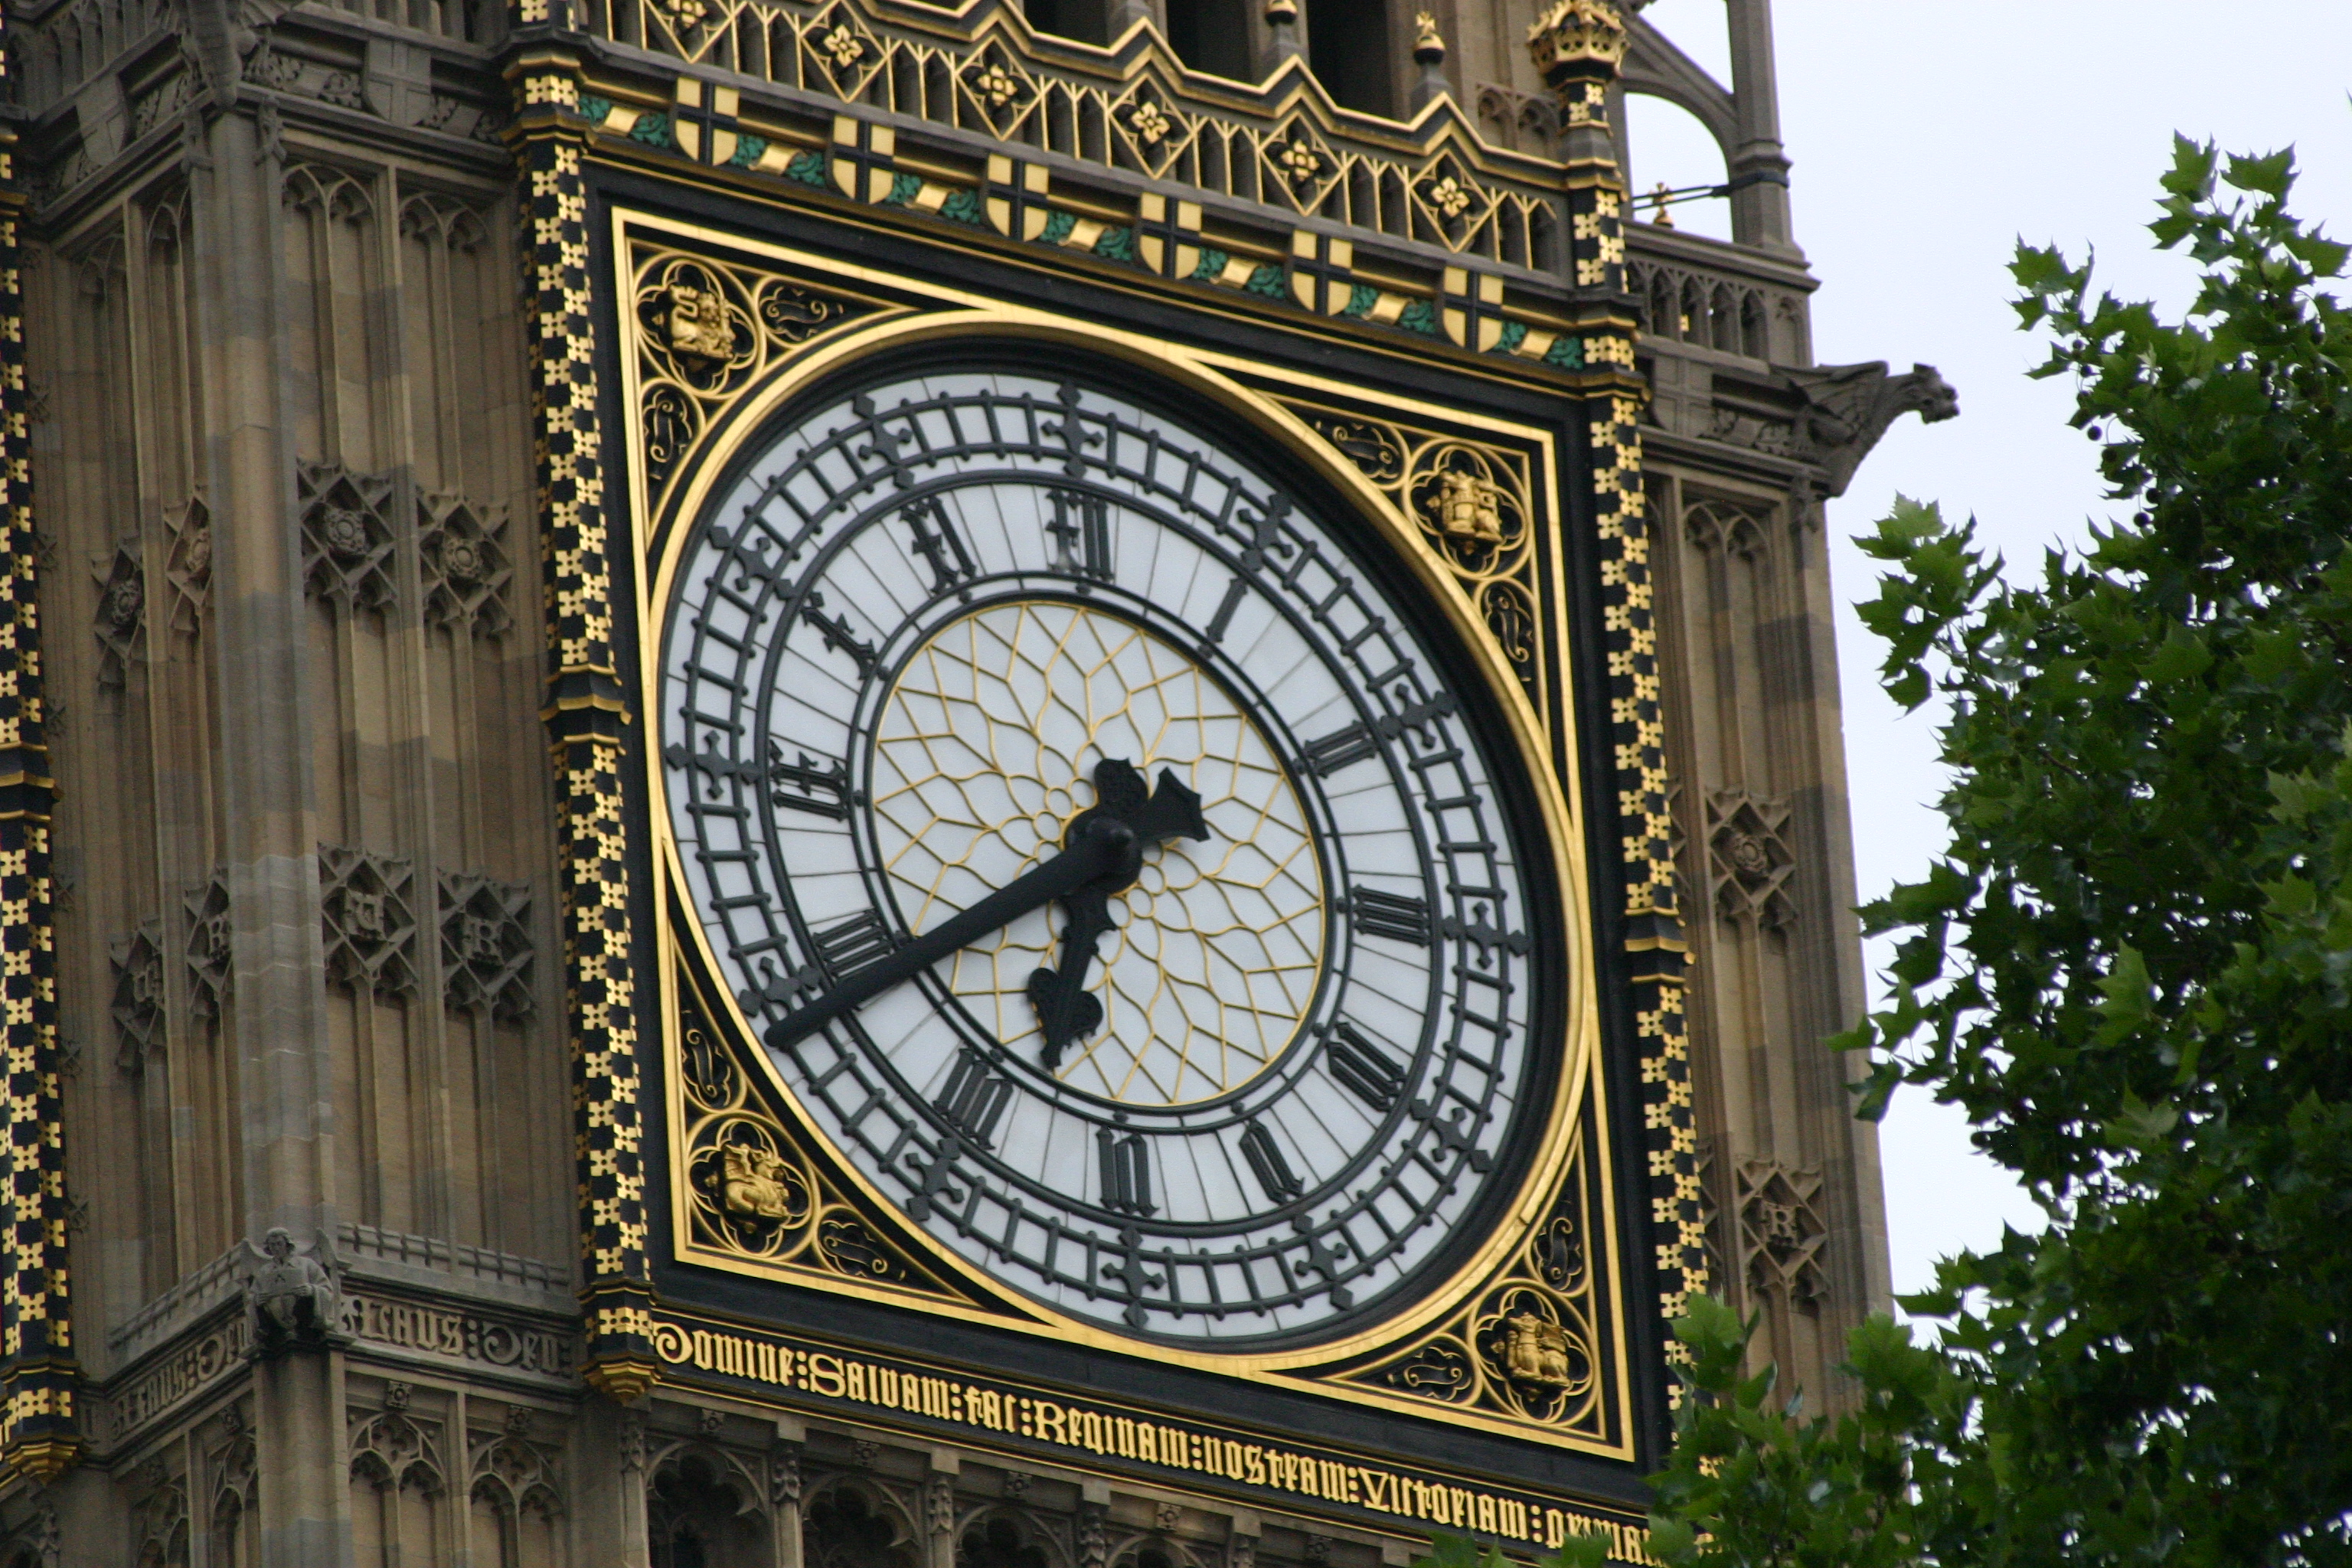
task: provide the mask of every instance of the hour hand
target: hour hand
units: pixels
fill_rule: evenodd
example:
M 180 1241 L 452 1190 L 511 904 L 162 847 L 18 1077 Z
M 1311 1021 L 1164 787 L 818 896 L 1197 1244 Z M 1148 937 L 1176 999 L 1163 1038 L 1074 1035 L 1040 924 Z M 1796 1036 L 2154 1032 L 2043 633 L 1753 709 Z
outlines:
M 1044 1042 L 1041 1061 L 1046 1072 L 1057 1071 L 1066 1046 L 1091 1034 L 1104 1020 L 1104 1004 L 1084 988 L 1101 936 L 1114 930 L 1108 908 L 1108 893 L 1096 885 L 1068 894 L 1063 901 L 1067 916 L 1063 934 L 1060 969 L 1038 968 L 1029 977 L 1026 991 L 1038 1017 Z
M 1084 988 L 1101 936 L 1114 929 L 1108 909 L 1108 896 L 1129 886 L 1140 871 L 1144 848 L 1180 836 L 1204 842 L 1210 836 L 1198 795 L 1163 767 L 1156 788 L 1147 793 L 1142 773 L 1124 761 L 1106 758 L 1096 768 L 1097 804 L 1072 820 L 1067 842 L 1108 833 L 1121 847 L 1117 862 L 1090 881 L 1061 897 L 1066 917 L 1059 970 L 1044 968 L 1034 971 L 1026 986 L 1043 1034 L 1042 1065 L 1049 1072 L 1058 1070 L 1066 1048 L 1100 1026 L 1105 1014 L 1101 1002 Z

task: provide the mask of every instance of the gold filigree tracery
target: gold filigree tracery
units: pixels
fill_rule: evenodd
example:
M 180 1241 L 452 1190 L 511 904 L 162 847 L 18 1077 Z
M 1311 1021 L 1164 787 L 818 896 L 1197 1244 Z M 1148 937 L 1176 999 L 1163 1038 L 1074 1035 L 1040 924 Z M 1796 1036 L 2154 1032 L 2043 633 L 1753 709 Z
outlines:
M 632 246 L 633 298 L 640 383 L 639 411 L 648 499 L 656 511 L 685 458 L 728 404 L 823 335 L 887 309 L 881 301 L 640 241 Z
M 1545 711 L 1538 606 L 1531 466 L 1526 453 L 1317 405 L 1293 402 L 1287 404 L 1419 527 L 1425 546 L 1446 565 L 1521 681 L 1538 715 Z
M 690 1004 L 681 1010 L 678 1080 L 687 1126 L 681 1163 L 693 1241 L 751 1261 L 811 1269 L 833 1277 L 944 1296 L 955 1294 L 896 1247 L 830 1184 L 782 1121 L 769 1113 L 744 1067 Z

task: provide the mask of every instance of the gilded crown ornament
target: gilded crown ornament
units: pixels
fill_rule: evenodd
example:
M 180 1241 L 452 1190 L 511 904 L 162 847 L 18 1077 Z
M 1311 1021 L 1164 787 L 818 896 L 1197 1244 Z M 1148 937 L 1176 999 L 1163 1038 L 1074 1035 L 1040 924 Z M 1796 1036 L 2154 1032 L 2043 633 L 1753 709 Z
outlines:
M 1622 67 L 1630 42 L 1629 32 L 1619 8 L 1609 0 L 1558 0 L 1531 27 L 1527 40 L 1537 68 L 1556 90 L 1572 77 L 1596 75 L 1613 78 Z

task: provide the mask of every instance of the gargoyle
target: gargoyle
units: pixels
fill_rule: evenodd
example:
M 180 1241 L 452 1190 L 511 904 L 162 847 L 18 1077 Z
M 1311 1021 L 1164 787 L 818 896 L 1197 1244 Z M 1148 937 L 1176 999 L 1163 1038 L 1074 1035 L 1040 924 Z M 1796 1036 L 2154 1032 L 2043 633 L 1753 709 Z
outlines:
M 1927 424 L 1954 418 L 1959 411 L 1957 391 L 1930 365 L 1916 363 L 1911 373 L 1893 376 L 1884 361 L 1862 364 L 1822 367 L 1788 373 L 1806 405 L 1796 419 L 1802 443 L 1824 472 L 1824 493 L 1832 498 L 1843 494 L 1859 467 L 1895 420 L 1906 413 L 1916 412 Z

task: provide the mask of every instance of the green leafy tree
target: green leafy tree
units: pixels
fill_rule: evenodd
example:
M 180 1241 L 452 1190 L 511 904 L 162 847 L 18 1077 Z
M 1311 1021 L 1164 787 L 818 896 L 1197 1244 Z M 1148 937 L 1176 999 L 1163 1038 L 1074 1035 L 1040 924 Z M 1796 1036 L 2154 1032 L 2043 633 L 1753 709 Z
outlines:
M 1942 693 L 1949 843 L 1927 877 L 1864 910 L 1870 931 L 1900 932 L 1887 1006 L 1839 1043 L 1875 1054 L 1864 1114 L 1907 1082 L 1966 1108 L 1980 1147 L 2020 1177 L 2051 1216 L 2047 1230 L 1947 1264 L 1936 1291 L 1906 1305 L 1947 1322 L 1936 1351 L 1875 1321 L 1850 1347 L 1863 1408 L 1831 1424 L 1795 1418 L 1736 1377 L 1741 1327 L 1709 1307 L 1683 1325 L 1699 1382 L 1661 1487 L 1660 1554 L 1676 1564 L 1878 1563 L 2259 1564 L 2352 1562 L 2352 764 L 2346 754 L 2352 691 L 2352 318 L 2326 290 L 2347 253 L 2291 216 L 2292 154 L 2228 160 L 2181 141 L 2153 233 L 2204 269 L 2185 321 L 2102 294 L 2055 250 L 2020 248 L 2022 321 L 2054 342 L 2039 374 L 2074 379 L 2076 414 L 2127 517 L 2020 583 L 1934 509 L 1904 500 L 1864 548 L 1892 566 L 1863 618 L 1885 643 L 1885 686 L 1913 709 Z
M 1676 1446 L 1656 1485 L 1652 1551 L 1674 1567 L 1925 1563 L 2247 1565 L 2352 1563 L 2352 318 L 2327 291 L 2347 252 L 2291 216 L 2292 154 L 2230 159 L 2181 141 L 2153 233 L 2199 263 L 2203 285 L 2183 321 L 2093 291 L 2090 274 L 2053 250 L 2020 248 L 2022 320 L 2054 344 L 2038 375 L 2067 378 L 2122 519 L 2021 581 L 1932 507 L 1902 500 L 1864 548 L 1890 567 L 1863 617 L 1886 645 L 1884 685 L 1912 709 L 1943 696 L 1948 844 L 1926 878 L 1865 908 L 1869 931 L 1900 933 L 1886 1005 L 1837 1044 L 1874 1056 L 1862 1113 L 1875 1116 L 1903 1083 L 1966 1108 L 1980 1147 L 2020 1177 L 2050 1216 L 2046 1231 L 1946 1263 L 1937 1289 L 1906 1307 L 1945 1322 L 1933 1346 L 1879 1319 L 1848 1346 L 1860 1406 L 1833 1419 L 1811 1416 L 1742 1363 L 1751 1324 L 1705 1300 L 1676 1329 L 1692 1355 Z

